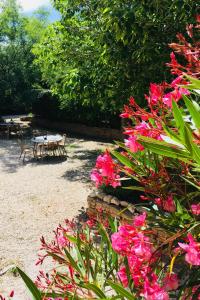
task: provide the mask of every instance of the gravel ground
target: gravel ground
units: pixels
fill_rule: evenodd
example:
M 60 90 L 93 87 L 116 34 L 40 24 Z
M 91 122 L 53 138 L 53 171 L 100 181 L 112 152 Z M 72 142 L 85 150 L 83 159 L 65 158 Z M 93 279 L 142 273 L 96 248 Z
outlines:
M 10 266 L 17 264 L 34 279 L 38 271 L 38 267 L 34 266 L 37 258 L 37 252 L 40 245 L 39 239 L 43 234 L 49 241 L 53 235 L 52 232 L 60 222 L 67 218 L 72 218 L 81 214 L 81 209 L 86 206 L 86 200 L 91 187 L 89 179 L 89 174 L 97 156 L 99 151 L 111 146 L 110 144 L 74 138 L 70 138 L 67 143 L 68 155 L 67 160 L 55 158 L 43 159 L 36 161 L 28 157 L 24 165 L 19 159 L 19 148 L 16 139 L 0 139 L 0 217 L 1 221 L 0 232 L 0 292 L 6 296 L 11 290 L 15 290 L 14 300 L 27 300 L 31 298 L 27 293 L 23 283 L 19 276 L 15 276 L 11 270 L 3 274 Z

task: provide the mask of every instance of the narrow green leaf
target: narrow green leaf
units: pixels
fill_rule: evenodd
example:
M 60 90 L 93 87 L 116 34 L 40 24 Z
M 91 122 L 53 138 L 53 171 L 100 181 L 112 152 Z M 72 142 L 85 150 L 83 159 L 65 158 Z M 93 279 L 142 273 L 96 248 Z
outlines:
M 141 191 L 145 191 L 145 188 L 143 187 L 134 186 L 130 186 L 128 187 L 123 187 L 123 189 L 134 190 Z
M 191 145 L 192 146 L 192 150 L 193 156 L 197 163 L 200 164 L 200 149 L 193 141 Z
M 17 272 L 18 272 L 26 285 L 34 298 L 34 300 L 42 300 L 42 295 L 39 290 L 34 283 L 20 268 L 16 267 Z
M 172 105 L 174 118 L 178 129 L 181 136 L 183 135 L 183 131 L 184 125 L 185 123 L 181 112 L 176 102 L 174 101 L 173 100 Z
M 81 285 L 88 290 L 92 290 L 98 297 L 100 299 L 106 299 L 106 296 L 102 290 L 96 285 L 91 283 L 89 283 Z
M 145 147 L 149 149 L 153 152 L 158 154 L 161 155 L 173 158 L 179 159 L 188 163 L 190 163 L 191 157 L 188 152 L 185 151 L 177 148 L 176 149 L 175 145 L 169 144 L 165 142 L 156 140 L 149 138 L 140 136 L 139 140 Z
M 107 282 L 117 293 L 123 297 L 124 297 L 129 300 L 136 300 L 136 298 L 124 288 L 120 285 L 112 282 L 113 281 L 108 280 L 110 281 L 107 281 Z
M 123 155 L 116 151 L 112 151 L 112 154 L 124 165 L 130 168 L 133 168 L 133 170 L 135 166 L 132 161 Z
M 185 180 L 185 181 L 199 190 L 200 190 L 200 186 L 197 185 L 188 179 L 182 176 L 180 176 L 181 178 Z
M 70 251 L 67 251 L 64 247 L 65 256 L 66 254 L 67 258 L 74 269 L 83 277 L 83 275 L 80 269 L 75 261 L 69 252 Z
M 183 98 L 186 106 L 191 115 L 195 125 L 197 129 L 200 129 L 200 115 L 199 111 L 198 111 L 193 103 L 184 95 L 183 94 Z
M 180 143 L 181 141 L 180 137 L 175 133 L 168 127 L 163 123 L 163 128 L 164 130 L 170 138 L 176 142 Z
M 75 245 L 76 252 L 77 254 L 78 262 L 81 266 L 81 270 L 83 273 L 83 277 L 85 275 L 86 271 L 85 265 L 83 259 L 81 252 L 81 249 L 79 249 L 78 245 Z
M 187 125 L 188 124 L 185 124 L 183 130 L 183 134 L 184 144 L 188 151 L 192 154 L 192 151 L 193 137 L 191 132 Z M 192 156 L 191 154 L 191 158 L 192 160 Z
M 100 222 L 99 227 L 99 233 L 100 233 L 103 240 L 108 246 L 111 250 L 112 246 L 112 245 L 109 237 L 107 232 L 102 224 Z

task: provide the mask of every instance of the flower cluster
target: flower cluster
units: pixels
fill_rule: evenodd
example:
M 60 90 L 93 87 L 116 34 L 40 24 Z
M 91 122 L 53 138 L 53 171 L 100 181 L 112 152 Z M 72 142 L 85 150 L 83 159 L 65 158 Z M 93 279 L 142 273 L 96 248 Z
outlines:
M 139 293 L 143 297 L 148 300 L 158 300 L 156 299 L 168 300 L 169 298 L 167 291 L 177 289 L 178 287 L 178 279 L 176 274 L 167 275 L 164 279 L 161 286 L 158 280 L 158 276 L 154 272 L 152 267 L 156 259 L 155 250 L 149 238 L 145 234 L 145 225 L 146 213 L 144 212 L 143 214 L 135 217 L 132 225 L 124 225 L 119 227 L 118 232 L 114 233 L 111 238 L 113 248 L 116 252 L 122 256 L 127 258 L 128 262 L 128 270 L 123 264 L 118 272 L 118 275 L 124 287 L 126 287 L 129 285 L 128 276 L 128 272 L 130 272 L 131 279 L 133 280 L 134 286 L 138 289 Z
M 199 40 L 195 38 L 196 34 L 198 36 L 200 28 L 200 16 L 198 15 L 197 14 L 196 20 L 197 24 L 189 24 L 187 27 L 187 33 L 190 39 L 192 39 L 192 43 L 186 40 L 186 38 L 181 33 L 177 33 L 178 43 L 172 43 L 169 45 L 173 50 L 175 52 L 183 56 L 185 61 L 186 61 L 186 64 L 184 65 L 178 62 L 173 52 L 171 54 L 171 62 L 167 64 L 171 69 L 172 74 L 178 75 L 179 76 L 185 73 L 186 73 L 191 76 L 198 78 L 200 78 L 200 61 L 199 59 L 200 55 L 199 44 Z
M 104 184 L 106 185 L 110 185 L 114 187 L 120 186 L 121 184 L 119 180 L 120 176 L 119 175 L 120 168 L 119 170 L 118 166 L 113 160 L 109 152 L 107 151 L 103 154 L 98 156 L 96 163 L 95 169 L 92 171 L 91 176 L 91 180 L 93 180 L 96 184 L 97 188 L 98 187 Z
M 197 243 L 191 234 L 188 234 L 188 236 L 189 244 L 181 243 L 179 243 L 179 246 L 186 252 L 185 259 L 189 264 L 196 266 L 200 266 L 200 243 Z

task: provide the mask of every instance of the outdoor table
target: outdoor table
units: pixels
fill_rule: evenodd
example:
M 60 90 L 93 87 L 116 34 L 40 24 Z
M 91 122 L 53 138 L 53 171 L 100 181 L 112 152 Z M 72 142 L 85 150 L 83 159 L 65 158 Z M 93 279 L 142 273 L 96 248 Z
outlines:
M 54 143 L 58 143 L 62 141 L 62 136 L 57 134 L 58 135 L 47 135 L 35 137 L 31 139 L 32 142 L 36 144 L 43 144 Z
M 36 153 L 37 153 L 38 146 L 40 150 L 40 155 L 42 156 L 44 148 L 44 146 L 45 146 L 52 143 L 53 144 L 57 144 L 58 146 L 58 143 L 62 141 L 63 137 L 62 136 L 57 134 L 58 135 L 47 135 L 35 137 L 30 140 L 33 142 Z

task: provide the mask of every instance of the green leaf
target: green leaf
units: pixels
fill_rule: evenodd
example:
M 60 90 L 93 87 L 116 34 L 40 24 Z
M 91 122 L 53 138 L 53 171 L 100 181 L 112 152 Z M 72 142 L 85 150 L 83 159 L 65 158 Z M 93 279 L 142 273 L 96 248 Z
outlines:
M 34 300 L 42 300 L 42 295 L 39 290 L 34 283 L 20 268 L 16 267 L 17 272 L 18 272 L 28 288 L 34 298 Z
M 123 187 L 123 189 L 134 190 L 141 191 L 145 191 L 145 188 L 143 187 L 134 186 L 130 186 L 128 187 Z
M 197 79 L 186 74 L 183 75 L 192 83 L 188 85 L 184 85 L 183 87 L 190 90 L 200 89 L 200 80 Z
M 200 129 L 200 114 L 199 112 L 193 103 L 184 95 L 183 94 L 183 98 L 186 106 L 191 115 L 197 129 Z
M 110 286 L 120 295 L 123 297 L 124 297 L 129 300 L 136 300 L 136 298 L 124 288 L 120 285 L 112 282 L 112 281 L 109 280 L 109 281 L 106 282 L 110 285 L 108 286 Z
M 109 237 L 107 232 L 104 227 L 100 222 L 99 224 L 99 233 L 100 233 L 102 238 L 105 244 L 106 243 L 108 245 L 109 249 L 112 249 L 112 245 Z
M 100 299 L 106 299 L 106 296 L 102 290 L 96 285 L 91 283 L 89 283 L 81 285 L 88 290 L 92 290 L 98 297 Z
M 163 128 L 164 130 L 170 138 L 176 142 L 180 143 L 181 141 L 180 137 L 176 134 L 168 127 L 163 123 L 162 126 L 163 124 Z
M 193 141 L 191 145 L 192 146 L 192 150 L 193 156 L 197 163 L 200 164 L 200 149 Z
M 74 269 L 83 277 L 83 275 L 79 267 L 78 266 L 78 265 L 73 258 L 69 252 L 70 251 L 67 251 L 64 247 L 64 251 L 68 259 L 68 260 Z
M 188 151 L 192 154 L 193 149 L 192 151 L 193 138 L 192 134 L 190 130 L 187 125 L 188 124 L 185 124 L 183 130 L 183 134 L 184 144 Z M 192 156 L 191 154 L 191 159 L 192 157 Z
M 181 136 L 183 135 L 183 130 L 185 123 L 181 112 L 176 102 L 174 100 L 172 103 L 173 113 L 176 123 L 178 129 Z
M 153 152 L 158 154 L 161 155 L 173 158 L 179 159 L 188 163 L 190 163 L 191 157 L 188 152 L 185 151 L 177 148 L 172 144 L 169 144 L 165 142 L 161 141 L 155 140 L 151 138 L 141 136 L 140 135 L 139 140 L 145 147 L 149 149 Z
M 188 179 L 183 176 L 180 176 L 181 178 L 185 180 L 185 181 L 199 190 L 200 190 L 200 186 L 197 185 Z
M 135 168 L 135 164 L 128 158 L 116 151 L 112 151 L 111 153 L 124 165 L 128 167 L 133 169 Z

